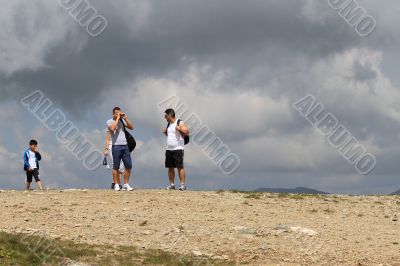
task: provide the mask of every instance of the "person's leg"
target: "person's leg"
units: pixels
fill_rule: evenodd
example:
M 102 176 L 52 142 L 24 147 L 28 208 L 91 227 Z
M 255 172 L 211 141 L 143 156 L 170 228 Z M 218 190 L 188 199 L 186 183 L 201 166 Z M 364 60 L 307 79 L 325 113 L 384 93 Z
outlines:
M 112 180 L 111 189 L 114 189 L 115 183 L 113 171 L 113 160 L 114 162 L 113 157 L 112 146 L 111 144 L 111 148 L 108 155 L 107 154 L 107 158 L 108 168 L 109 166 L 111 170 Z
M 112 146 L 113 166 L 113 172 L 112 170 L 114 186 L 116 187 L 118 183 L 118 188 L 119 186 L 119 166 L 123 155 L 121 147 L 117 145 L 113 145 L 115 146 Z
M 38 190 L 42 191 L 43 189 L 42 190 L 42 185 L 39 175 L 39 171 L 38 169 L 34 169 L 33 172 L 33 176 L 38 186 Z
M 170 185 L 174 185 L 175 173 L 175 172 L 174 168 L 168 168 L 168 173 L 169 181 Z
M 121 161 L 119 171 L 120 175 L 119 173 L 119 184 L 122 184 L 123 186 L 122 181 L 123 176 L 124 178 L 125 168 L 123 162 L 124 161 Z
M 129 180 L 131 175 L 132 167 L 132 160 L 130 152 L 128 147 L 126 144 L 123 149 L 123 153 L 122 160 L 125 167 L 124 176 L 124 190 L 128 190 L 129 191 L 134 189 L 129 186 Z
M 122 180 L 121 182 L 122 179 L 123 174 L 124 176 L 124 172 L 121 172 L 119 169 L 118 178 L 118 184 L 121 184 Z
M 176 166 L 175 161 L 173 157 L 173 151 L 169 150 L 166 150 L 165 155 L 165 167 L 168 169 L 169 185 L 167 188 L 168 190 L 175 189 L 174 181 L 175 179 L 175 170 L 174 170 Z
M 179 167 L 178 170 L 179 177 L 181 185 L 183 184 L 184 186 L 186 178 L 185 174 L 185 170 L 184 167 Z
M 32 181 L 32 172 L 30 171 L 26 171 L 26 179 L 27 177 L 26 186 L 26 190 L 30 191 L 28 190 L 30 190 L 30 186 Z
M 119 174 L 119 171 L 114 169 L 112 171 L 114 185 L 120 184 L 118 182 L 119 180 L 119 176 L 118 178 Z
M 38 188 L 41 192 L 43 190 L 41 181 L 40 180 L 37 182 Z
M 178 173 L 180 181 L 180 190 L 184 190 L 186 189 L 185 184 L 186 179 L 184 165 L 184 151 L 182 150 L 178 150 L 174 152 L 174 158 L 178 171 Z
M 129 181 L 131 173 L 131 169 L 125 169 L 124 176 L 124 185 L 130 184 L 129 183 Z

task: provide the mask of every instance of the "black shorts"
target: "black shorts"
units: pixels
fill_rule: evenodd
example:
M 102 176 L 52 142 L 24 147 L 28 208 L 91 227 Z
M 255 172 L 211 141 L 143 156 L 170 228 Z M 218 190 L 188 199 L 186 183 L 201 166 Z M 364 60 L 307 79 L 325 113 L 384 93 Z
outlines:
M 165 167 L 168 168 L 183 168 L 184 166 L 184 162 L 183 164 L 184 158 L 184 150 L 166 150 Z
M 36 167 L 35 169 L 32 170 L 34 171 L 26 171 L 27 181 L 27 182 L 31 183 L 33 179 L 34 178 L 36 182 L 40 181 L 39 175 L 39 171 Z

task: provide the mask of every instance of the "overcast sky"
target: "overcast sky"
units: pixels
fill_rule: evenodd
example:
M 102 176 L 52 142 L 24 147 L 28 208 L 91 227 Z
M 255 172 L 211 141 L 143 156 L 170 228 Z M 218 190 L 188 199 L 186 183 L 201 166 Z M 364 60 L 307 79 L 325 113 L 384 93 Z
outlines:
M 176 94 L 241 160 L 240 168 L 233 175 L 224 175 L 193 142 L 186 147 L 187 186 L 191 189 L 255 189 L 261 187 L 288 187 L 305 186 L 335 193 L 390 193 L 400 188 L 400 76 L 397 72 L 400 59 L 399 1 L 392 0 L 376 1 L 371 0 L 357 1 L 376 21 L 376 29 L 368 37 L 362 37 L 324 0 L 123 0 L 92 0 L 88 1 L 109 23 L 101 35 L 93 37 L 55 0 L 0 0 L 0 116 L 2 123 L 0 131 L 0 188 L 22 189 L 24 185 L 23 152 L 31 138 L 37 139 L 42 153 L 41 174 L 45 185 L 54 188 L 74 187 L 107 188 L 111 180 L 111 173 L 102 167 L 94 171 L 88 171 L 33 114 L 20 104 L 20 99 L 39 89 L 100 149 L 104 147 L 106 120 L 110 119 L 113 106 L 121 106 L 136 125 L 134 134 L 140 144 L 134 154 L 133 186 L 140 188 L 159 188 L 167 186 L 167 175 L 163 166 L 165 138 L 160 132 L 166 123 L 157 103 Z M 311 93 L 323 105 L 376 157 L 376 167 L 369 175 L 360 175 L 321 134 L 291 107 L 294 102 Z

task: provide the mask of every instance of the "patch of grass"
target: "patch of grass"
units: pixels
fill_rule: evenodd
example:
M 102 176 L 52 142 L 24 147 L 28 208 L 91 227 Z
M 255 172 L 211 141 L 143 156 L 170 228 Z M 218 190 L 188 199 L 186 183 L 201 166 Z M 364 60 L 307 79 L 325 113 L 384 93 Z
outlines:
M 374 201 L 373 203 L 377 205 L 383 205 L 385 204 L 381 201 Z
M 223 189 L 221 189 L 215 192 L 218 194 L 223 194 L 225 191 Z
M 285 198 L 290 196 L 290 194 L 288 193 L 278 193 L 278 198 Z
M 309 211 L 312 213 L 317 213 L 319 211 L 317 209 L 313 209 Z
M 40 236 L 36 236 L 20 234 L 11 234 L 0 232 L 0 265 L 32 265 L 36 266 L 43 265 L 58 265 L 71 261 L 93 265 L 190 265 L 234 265 L 233 262 L 216 260 L 207 258 L 197 257 L 152 249 L 144 250 L 131 246 L 116 246 L 96 245 L 80 244 L 69 241 L 48 239 Z
M 385 215 L 384 218 L 390 218 L 390 216 L 389 215 Z
M 300 200 L 306 199 L 304 198 L 306 197 L 302 194 L 294 194 L 290 196 L 291 199 Z
M 4 249 L 1 248 L 0 251 L 0 265 L 7 265 L 12 263 L 12 260 L 14 253 L 11 251 Z
M 229 191 L 232 193 L 248 193 L 248 191 L 234 190 Z
M 261 193 L 251 193 L 247 194 L 244 198 L 251 199 L 257 199 L 257 200 L 261 198 Z

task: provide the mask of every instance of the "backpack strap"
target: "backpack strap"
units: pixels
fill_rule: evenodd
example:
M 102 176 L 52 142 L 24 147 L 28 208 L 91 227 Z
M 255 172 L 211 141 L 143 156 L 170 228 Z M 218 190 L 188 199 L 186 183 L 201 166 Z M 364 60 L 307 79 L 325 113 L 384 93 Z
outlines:
M 124 132 L 126 132 L 126 127 L 124 122 L 121 118 L 119 122 L 121 122 L 123 126 Z

